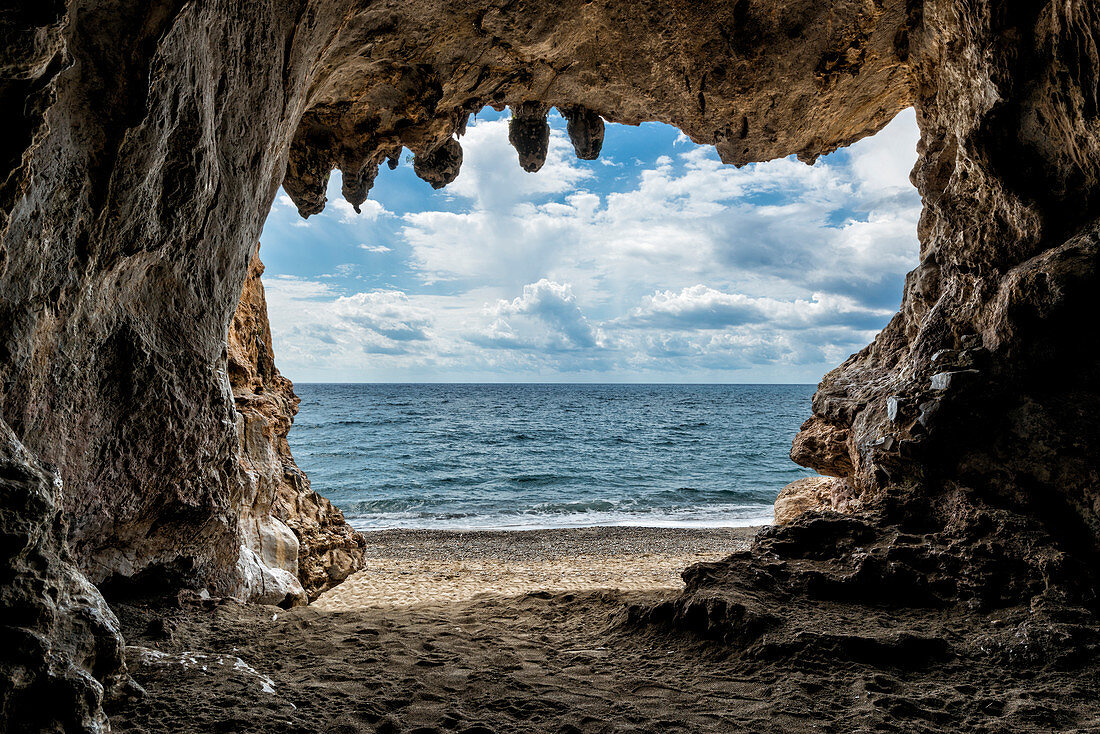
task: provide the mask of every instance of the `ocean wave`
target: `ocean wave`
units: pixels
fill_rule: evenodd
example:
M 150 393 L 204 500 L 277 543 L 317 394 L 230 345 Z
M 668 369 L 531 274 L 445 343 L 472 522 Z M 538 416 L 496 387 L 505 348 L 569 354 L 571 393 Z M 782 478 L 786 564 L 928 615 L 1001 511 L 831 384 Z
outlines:
M 693 526 L 749 525 L 770 522 L 772 501 L 785 483 L 813 474 L 792 464 L 786 452 L 808 409 L 813 386 L 449 385 L 304 385 L 298 386 L 302 404 L 288 441 L 298 463 L 311 479 L 313 488 L 333 501 L 356 527 L 477 527 L 481 528 L 566 527 L 606 524 Z
M 348 521 L 356 530 L 367 531 L 394 528 L 420 529 L 425 528 L 472 530 L 546 529 L 601 526 L 687 527 L 743 527 L 772 524 L 773 516 L 772 505 L 748 505 L 735 511 L 711 512 L 704 509 L 654 512 L 628 512 L 609 510 L 590 510 L 582 512 L 554 513 L 488 513 L 466 512 L 430 513 L 409 511 L 371 515 L 348 515 Z

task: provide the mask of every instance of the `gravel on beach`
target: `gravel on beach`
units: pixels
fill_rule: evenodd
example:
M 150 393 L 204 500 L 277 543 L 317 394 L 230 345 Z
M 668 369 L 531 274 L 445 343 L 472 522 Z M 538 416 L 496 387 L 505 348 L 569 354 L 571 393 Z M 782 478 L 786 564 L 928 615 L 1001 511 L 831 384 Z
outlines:
M 682 588 L 681 571 L 693 563 L 716 560 L 746 548 L 759 528 L 698 528 L 594 527 L 516 531 L 390 530 L 365 533 L 367 566 L 313 602 L 318 609 L 344 611 L 376 606 L 394 607 L 469 600 L 479 595 L 516 596 L 536 592 L 573 592 L 597 589 L 614 589 L 626 591 L 675 590 Z

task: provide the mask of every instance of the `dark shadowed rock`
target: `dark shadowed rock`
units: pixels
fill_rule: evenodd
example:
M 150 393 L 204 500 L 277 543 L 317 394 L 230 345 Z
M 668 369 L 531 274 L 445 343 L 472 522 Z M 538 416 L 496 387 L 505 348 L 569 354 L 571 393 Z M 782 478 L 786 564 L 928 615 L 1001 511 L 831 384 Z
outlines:
M 374 161 L 363 161 L 356 163 L 345 163 L 342 168 L 342 195 L 353 207 L 356 213 L 360 213 L 360 207 L 365 202 L 378 174 L 379 168 L 379 163 Z
M 585 160 L 594 160 L 598 159 L 604 139 L 604 122 L 597 112 L 581 107 L 570 107 L 561 111 L 567 122 L 567 132 L 578 158 Z
M 0 639 L 0 730 L 15 732 L 106 732 L 110 729 L 102 709 L 105 696 L 121 695 L 127 680 L 118 621 L 98 591 L 71 562 L 65 542 L 65 523 L 60 511 L 61 481 L 57 474 L 46 469 L 21 445 L 5 422 L 0 420 L 0 568 Z
M 544 105 L 534 102 L 526 102 L 512 109 L 512 116 L 509 122 L 509 141 L 518 153 L 520 166 L 527 172 L 532 173 L 539 171 L 544 164 L 548 150 L 550 130 L 547 118 L 547 109 Z
M 446 141 L 428 154 L 414 156 L 414 171 L 418 177 L 427 182 L 435 189 L 440 189 L 452 182 L 459 174 L 463 157 L 462 148 L 458 141 L 449 137 Z

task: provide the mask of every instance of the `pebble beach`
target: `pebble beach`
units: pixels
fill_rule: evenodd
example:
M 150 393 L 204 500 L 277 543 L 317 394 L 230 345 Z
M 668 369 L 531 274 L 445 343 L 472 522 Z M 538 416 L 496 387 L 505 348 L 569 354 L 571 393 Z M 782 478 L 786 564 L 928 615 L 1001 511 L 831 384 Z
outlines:
M 316 600 L 312 606 L 329 611 L 347 611 L 370 607 L 395 607 L 466 601 L 481 595 L 516 596 L 537 592 L 561 593 L 605 589 L 627 591 L 678 590 L 683 587 L 681 571 L 694 563 L 719 560 L 732 553 L 745 549 L 759 528 L 701 528 L 593 527 L 515 531 L 391 530 L 365 533 L 367 566 Z

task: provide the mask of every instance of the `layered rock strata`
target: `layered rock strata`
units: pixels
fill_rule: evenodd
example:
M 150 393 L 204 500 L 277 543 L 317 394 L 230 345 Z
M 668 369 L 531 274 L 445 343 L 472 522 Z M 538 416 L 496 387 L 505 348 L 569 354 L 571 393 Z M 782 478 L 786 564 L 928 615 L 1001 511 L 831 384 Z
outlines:
M 257 254 L 252 258 L 238 307 L 231 322 L 228 339 L 228 373 L 237 412 L 237 431 L 241 438 L 240 465 L 246 481 L 240 520 L 242 596 L 265 603 L 291 605 L 311 600 L 363 567 L 363 538 L 346 524 L 342 513 L 327 500 L 311 490 L 309 480 L 294 462 L 287 439 L 299 402 L 290 381 L 275 368 L 265 295 L 261 279 L 263 266 Z

